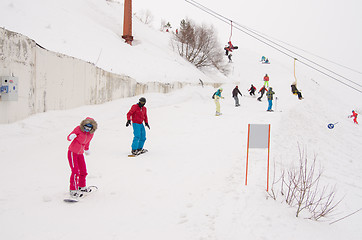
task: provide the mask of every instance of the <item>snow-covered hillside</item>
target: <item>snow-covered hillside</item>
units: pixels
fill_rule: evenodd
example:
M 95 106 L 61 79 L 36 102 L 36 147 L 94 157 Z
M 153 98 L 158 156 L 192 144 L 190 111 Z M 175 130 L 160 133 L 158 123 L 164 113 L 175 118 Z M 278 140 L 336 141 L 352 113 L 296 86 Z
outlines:
M 223 75 L 215 73 L 207 76 L 194 68 L 190 67 L 190 64 L 171 50 L 169 33 L 163 33 L 155 30 L 134 18 L 133 25 L 135 40 L 132 47 L 124 43 L 122 38 L 123 32 L 123 4 L 110 1 L 89 0 L 73 1 L 69 0 L 63 1 L 39 1 L 7 0 L 0 3 L 1 13 L 0 24 L 8 30 L 19 32 L 33 39 L 44 48 L 69 55 L 95 64 L 103 69 L 116 73 L 128 75 L 140 82 L 177 82 L 197 82 L 199 78 L 209 82 L 221 82 L 226 80 Z
M 362 215 L 361 211 L 331 225 L 330 223 L 361 209 L 362 193 L 362 153 L 361 149 L 362 129 L 347 117 L 353 109 L 362 112 L 361 94 L 297 65 L 298 86 L 305 98 L 301 101 L 289 91 L 293 80 L 293 62 L 271 55 L 272 65 L 261 65 L 259 50 L 241 46 L 233 55 L 232 73 L 229 78 L 206 76 L 172 52 L 169 46 L 169 35 L 152 29 L 135 21 L 134 31 L 139 37 L 134 46 L 128 46 L 120 40 L 122 19 L 115 19 L 121 8 L 117 3 L 97 0 L 67 1 L 33 1 L 7 0 L 0 3 L 1 24 L 9 30 L 18 31 L 34 39 L 43 47 L 96 63 L 107 70 L 128 74 L 139 81 L 189 81 L 200 78 L 225 81 L 220 117 L 215 117 L 215 105 L 211 97 L 215 89 L 208 87 L 188 87 L 176 92 L 167 94 L 150 93 L 146 95 L 150 126 L 145 147 L 150 152 L 136 158 L 127 158 L 133 136 L 131 127 L 126 128 L 126 115 L 131 105 L 137 102 L 140 95 L 95 106 L 84 106 L 76 109 L 42 113 L 12 124 L 0 125 L 0 239 L 129 239 L 133 240 L 154 239 L 162 240 L 271 239 L 329 239 L 360 239 Z M 295 209 L 286 205 L 280 193 L 275 201 L 265 193 L 267 149 L 250 149 L 248 183 L 245 187 L 245 172 L 248 124 L 271 124 L 271 176 L 280 176 L 280 171 L 299 164 L 299 146 L 306 151 L 309 159 L 317 158 L 317 166 L 324 169 L 320 184 L 336 185 L 337 200 L 343 198 L 334 215 L 319 222 L 295 217 Z M 99 190 L 79 203 L 71 205 L 62 201 L 68 193 L 70 171 L 66 155 L 69 143 L 65 137 L 88 115 L 98 122 L 99 127 L 91 143 L 91 155 L 86 156 L 89 185 L 97 185 Z M 279 99 L 273 103 L 275 112 L 266 112 L 267 102 L 265 98 L 260 102 L 247 94 L 251 84 L 260 89 L 265 72 L 270 76 L 270 83 Z M 237 83 L 243 95 L 240 99 L 241 106 L 236 108 L 230 93 Z M 7 21 L 10 13 L 17 16 L 18 21 Z M 327 124 L 337 122 L 334 129 L 328 129 Z

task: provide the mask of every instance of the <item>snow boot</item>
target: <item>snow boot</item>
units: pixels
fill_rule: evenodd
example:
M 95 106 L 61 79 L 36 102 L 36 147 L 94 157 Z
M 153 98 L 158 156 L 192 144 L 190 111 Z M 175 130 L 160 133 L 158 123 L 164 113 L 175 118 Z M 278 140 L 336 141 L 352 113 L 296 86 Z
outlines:
M 79 187 L 79 193 L 83 194 L 84 193 L 88 193 L 92 192 L 92 188 L 86 187 Z
M 148 152 L 148 150 L 146 149 L 137 149 L 138 153 L 138 154 L 142 154 Z
M 134 155 L 138 155 L 139 154 L 138 149 L 135 149 L 130 152 Z
M 78 200 L 79 197 L 80 199 L 83 195 L 84 194 L 80 193 L 76 190 L 70 190 L 70 198 L 76 200 Z

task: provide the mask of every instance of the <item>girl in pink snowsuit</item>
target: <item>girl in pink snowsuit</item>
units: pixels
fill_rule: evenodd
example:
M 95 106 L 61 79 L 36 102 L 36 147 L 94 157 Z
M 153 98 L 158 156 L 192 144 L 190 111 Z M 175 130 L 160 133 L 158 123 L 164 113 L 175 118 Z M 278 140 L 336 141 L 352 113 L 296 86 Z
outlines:
M 79 189 L 86 187 L 86 180 L 87 172 L 86 165 L 83 153 L 89 154 L 89 146 L 95 132 L 97 128 L 97 122 L 93 119 L 88 117 L 82 121 L 79 126 L 75 127 L 75 129 L 68 135 L 67 140 L 72 141 L 68 149 L 68 159 L 71 170 L 70 184 L 70 188 L 71 194 L 76 194 Z
M 358 114 L 353 110 L 352 111 L 352 115 L 349 116 L 349 118 L 353 118 L 351 117 L 355 118 L 353 120 L 355 124 L 358 124 L 357 119 Z

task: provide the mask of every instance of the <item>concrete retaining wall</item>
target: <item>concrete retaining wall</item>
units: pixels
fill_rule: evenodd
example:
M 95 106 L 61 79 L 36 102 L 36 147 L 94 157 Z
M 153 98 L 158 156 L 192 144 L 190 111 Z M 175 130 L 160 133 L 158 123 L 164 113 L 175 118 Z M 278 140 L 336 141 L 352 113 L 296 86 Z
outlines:
M 18 77 L 18 101 L 5 101 L 0 99 L 0 123 L 11 123 L 25 118 L 33 114 L 44 112 L 51 110 L 63 110 L 90 104 L 98 104 L 121 98 L 133 96 L 149 92 L 155 92 L 166 93 L 176 89 L 179 89 L 191 83 L 168 83 L 168 84 L 153 82 L 145 84 L 137 83 L 136 80 L 124 75 L 119 75 L 105 71 L 88 62 L 44 49 L 34 41 L 20 34 L 0 28 L 0 76 L 13 76 Z

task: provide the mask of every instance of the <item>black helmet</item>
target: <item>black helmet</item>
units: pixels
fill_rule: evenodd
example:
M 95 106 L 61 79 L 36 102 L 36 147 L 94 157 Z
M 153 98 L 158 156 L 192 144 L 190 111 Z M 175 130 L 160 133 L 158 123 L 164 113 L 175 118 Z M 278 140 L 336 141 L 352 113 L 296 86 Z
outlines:
M 146 103 L 146 99 L 143 97 L 142 96 L 139 100 L 139 102 L 145 104 Z

